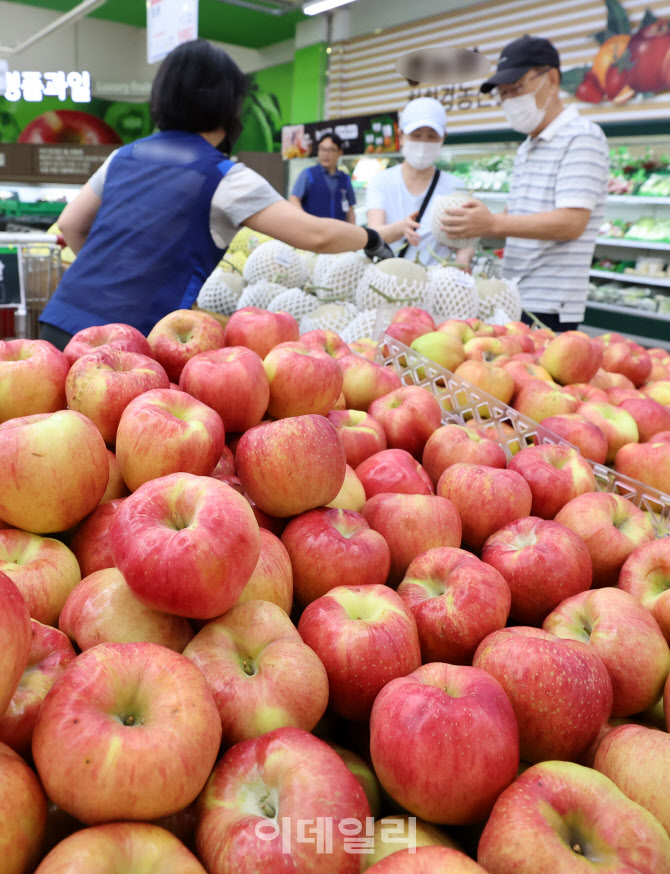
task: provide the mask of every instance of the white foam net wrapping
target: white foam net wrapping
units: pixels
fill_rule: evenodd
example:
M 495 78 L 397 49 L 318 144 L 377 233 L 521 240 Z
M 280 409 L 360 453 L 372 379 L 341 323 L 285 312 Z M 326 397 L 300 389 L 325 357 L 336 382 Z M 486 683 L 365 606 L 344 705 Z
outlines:
M 435 198 L 431 209 L 430 218 L 431 231 L 435 240 L 442 245 L 453 248 L 464 248 L 475 246 L 479 238 L 467 238 L 459 239 L 449 238 L 442 230 L 440 224 L 443 216 L 446 210 L 459 207 L 468 200 L 472 199 L 468 194 L 462 193 L 453 193 Z
M 515 321 L 521 318 L 522 309 L 520 295 L 517 281 L 499 278 L 484 279 L 476 277 L 479 301 L 477 317 L 490 324 L 503 324 L 508 321 Z
M 320 306 L 321 302 L 312 294 L 306 292 L 302 289 L 298 288 L 294 288 L 284 290 L 273 298 L 269 306 L 270 311 L 275 312 L 283 311 L 291 315 L 300 323 L 302 318 L 308 315 Z
M 316 259 L 319 257 L 317 253 L 305 250 L 296 250 L 303 262 L 307 276 L 307 280 L 311 282 L 313 279 L 313 272 Z
M 253 283 L 263 280 L 280 283 L 285 287 L 301 286 L 308 278 L 306 265 L 299 252 L 281 241 L 272 240 L 261 244 L 251 252 L 244 265 L 243 272 L 245 280 L 249 283 Z
M 430 289 L 426 268 L 397 257 L 372 264 L 361 276 L 355 294 L 355 301 L 360 310 L 373 309 L 386 303 L 396 303 L 400 306 L 413 306 L 422 307 L 430 311 Z
M 332 330 L 340 334 L 358 314 L 358 308 L 350 302 L 332 302 L 323 304 L 300 320 L 300 335 L 313 330 Z
M 372 262 L 363 253 L 355 252 L 346 252 L 337 254 L 322 254 L 317 256 L 313 268 L 312 279 L 317 297 L 324 301 L 335 300 L 353 300 L 359 281 Z
M 203 309 L 226 315 L 232 315 L 236 308 L 245 283 L 243 277 L 239 274 L 225 271 L 218 266 L 207 279 L 200 290 L 196 303 Z
M 479 296 L 474 278 L 469 274 L 455 267 L 430 266 L 428 270 L 428 274 L 430 286 L 431 313 L 435 319 L 443 320 L 449 318 L 467 319 L 476 317 L 479 309 Z
M 240 309 L 251 306 L 265 309 L 269 309 L 271 303 L 278 294 L 286 290 L 285 286 L 275 283 L 267 281 L 257 281 L 246 286 L 239 298 L 235 309 Z
M 347 343 L 351 343 L 360 339 L 374 337 L 377 324 L 378 314 L 376 309 L 360 311 L 349 324 L 339 332 L 342 339 Z

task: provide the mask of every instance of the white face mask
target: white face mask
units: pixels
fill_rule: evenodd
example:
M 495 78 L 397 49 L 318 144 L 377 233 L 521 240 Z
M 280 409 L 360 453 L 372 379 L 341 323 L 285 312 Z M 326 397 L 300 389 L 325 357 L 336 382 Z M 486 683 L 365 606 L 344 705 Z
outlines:
M 550 97 L 542 108 L 537 106 L 536 95 L 542 84 L 541 80 L 534 92 L 507 99 L 502 102 L 503 112 L 512 128 L 517 131 L 525 134 L 529 134 L 540 126 L 546 114 L 546 110 Z M 542 79 L 547 78 L 545 73 Z
M 440 155 L 443 143 L 437 142 L 414 141 L 406 139 L 402 147 L 402 153 L 404 158 L 413 169 L 423 170 L 428 168 L 435 164 Z

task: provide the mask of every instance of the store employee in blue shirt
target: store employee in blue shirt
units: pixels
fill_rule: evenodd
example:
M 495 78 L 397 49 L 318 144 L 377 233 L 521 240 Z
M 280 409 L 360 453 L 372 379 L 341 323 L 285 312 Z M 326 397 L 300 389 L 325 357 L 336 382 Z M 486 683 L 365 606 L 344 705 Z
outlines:
M 341 138 L 337 134 L 329 133 L 322 137 L 317 148 L 318 165 L 302 170 L 295 184 L 289 200 L 306 212 L 319 217 L 339 219 L 355 223 L 354 205 L 356 200 L 349 176 L 336 167 L 343 153 Z

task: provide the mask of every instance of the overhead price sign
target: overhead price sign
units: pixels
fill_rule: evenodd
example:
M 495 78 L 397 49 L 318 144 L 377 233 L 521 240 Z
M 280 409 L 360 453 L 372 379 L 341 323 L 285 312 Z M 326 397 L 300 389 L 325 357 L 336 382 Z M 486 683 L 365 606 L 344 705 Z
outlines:
M 198 0 L 147 0 L 147 59 L 150 64 L 160 61 L 177 45 L 198 38 Z

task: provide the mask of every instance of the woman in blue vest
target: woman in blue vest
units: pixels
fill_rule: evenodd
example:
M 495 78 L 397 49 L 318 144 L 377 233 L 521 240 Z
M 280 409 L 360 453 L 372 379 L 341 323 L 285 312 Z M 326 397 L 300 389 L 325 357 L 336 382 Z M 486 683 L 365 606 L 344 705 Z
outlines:
M 317 252 L 333 253 L 364 248 L 369 257 L 391 257 L 391 253 L 378 233 L 340 221 L 314 218 L 283 199 L 263 178 L 250 169 L 225 157 L 241 129 L 239 116 L 246 85 L 245 75 L 225 52 L 201 39 L 178 45 L 162 62 L 152 86 L 151 112 L 159 132 L 124 146 L 112 154 L 63 212 L 58 222 L 64 238 L 77 255 L 42 314 L 40 336 L 62 349 L 76 332 L 90 326 L 118 322 L 130 324 L 147 335 L 156 322 L 173 310 L 190 307 L 238 229 L 243 225 L 299 248 Z
M 337 134 L 329 133 L 322 137 L 317 148 L 318 164 L 303 170 L 296 181 L 289 200 L 311 215 L 342 220 L 355 223 L 354 205 L 356 200 L 349 176 L 337 167 L 343 152 L 341 139 Z

